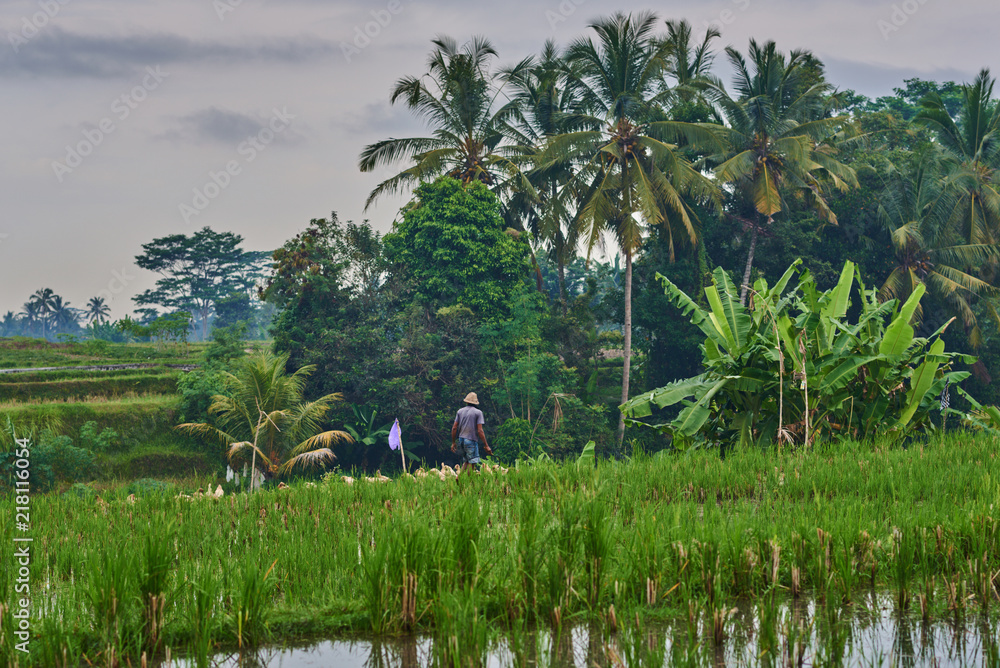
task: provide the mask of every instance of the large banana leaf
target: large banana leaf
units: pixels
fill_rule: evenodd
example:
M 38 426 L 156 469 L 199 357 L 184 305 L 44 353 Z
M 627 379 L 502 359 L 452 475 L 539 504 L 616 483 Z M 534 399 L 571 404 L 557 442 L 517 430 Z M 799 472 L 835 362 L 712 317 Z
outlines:
M 930 354 L 924 361 L 913 373 L 905 407 L 899 418 L 899 425 L 904 428 L 913 417 L 933 384 L 942 360 L 940 356 L 944 353 L 945 345 L 943 339 L 937 339 L 930 348 Z
M 880 345 L 879 352 L 883 355 L 899 356 L 905 353 L 913 343 L 914 335 L 914 328 L 909 324 L 926 289 L 923 284 L 918 284 L 885 332 L 884 337 Z

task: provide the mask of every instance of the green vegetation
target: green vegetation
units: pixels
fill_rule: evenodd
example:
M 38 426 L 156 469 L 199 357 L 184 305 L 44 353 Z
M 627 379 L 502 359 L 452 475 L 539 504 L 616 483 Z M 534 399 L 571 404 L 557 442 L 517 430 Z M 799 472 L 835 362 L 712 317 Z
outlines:
M 216 441 L 225 449 L 232 465 L 247 464 L 261 471 L 267 479 L 301 470 L 321 469 L 336 458 L 330 447 L 352 440 L 347 432 L 336 430 L 321 431 L 320 426 L 332 403 L 343 399 L 339 394 L 331 394 L 309 402 L 303 402 L 303 393 L 307 377 L 313 372 L 313 367 L 303 367 L 290 374 L 284 373 L 289 357 L 264 351 L 244 358 L 235 363 L 235 373 L 226 374 L 224 393 L 214 396 L 208 411 L 213 420 L 203 423 L 186 423 L 178 426 L 178 431 Z
M 835 288 L 821 293 L 808 271 L 803 271 L 796 288 L 787 289 L 798 267 L 793 265 L 772 289 L 761 278 L 751 290 L 752 309 L 745 308 L 738 300 L 736 288 L 720 268 L 705 293 L 710 309 L 705 311 L 667 279 L 663 279 L 669 296 L 707 337 L 703 346 L 705 372 L 632 399 L 622 409 L 628 417 L 651 416 L 653 409 L 687 403 L 673 422 L 661 428 L 680 442 L 698 442 L 806 445 L 843 437 L 866 440 L 905 436 L 935 430 L 931 412 L 944 412 L 940 402 L 949 385 L 967 379 L 970 373 L 951 371 L 953 363 L 975 361 L 946 351 L 942 336 L 950 322 L 928 339 L 916 338 L 910 323 L 925 291 L 920 283 L 902 306 L 894 300 L 878 304 L 875 290 L 868 291 L 858 277 L 858 295 L 861 307 L 856 323 L 846 319 L 855 282 L 855 266 L 848 261 Z
M 430 477 L 347 484 L 334 475 L 326 482 L 218 499 L 176 497 L 176 490 L 146 482 L 97 498 L 83 490 L 33 498 L 34 554 L 30 579 L 53 594 L 36 600 L 31 665 L 77 665 L 87 660 L 104 666 L 113 655 L 137 665 L 139 654 L 169 647 L 203 655 L 216 647 L 252 646 L 273 637 L 289 638 L 350 631 L 392 634 L 423 630 L 433 635 L 435 658 L 480 656 L 500 634 L 536 625 L 554 629 L 587 620 L 633 633 L 636 622 L 694 618 L 693 641 L 711 645 L 717 623 L 723 636 L 732 622 L 719 613 L 742 599 L 768 605 L 774 589 L 818 601 L 817 616 L 832 614 L 871 587 L 892 592 L 897 608 L 930 617 L 970 617 L 995 606 L 991 577 L 1000 567 L 995 503 L 998 476 L 997 442 L 991 437 L 948 436 L 902 449 L 847 443 L 797 453 L 737 447 L 723 462 L 712 452 L 682 456 L 637 456 L 627 461 L 599 461 L 594 465 L 522 464 L 505 475 L 485 473 L 455 482 Z M 0 659 L 11 658 L 10 617 L 4 617 Z M 157 624 L 150 624 L 149 597 L 159 598 Z M 10 541 L 13 525 L 6 522 L 0 539 Z M 11 581 L 11 563 L 1 563 L 4 580 Z M 688 647 L 684 631 L 674 639 Z M 112 588 L 119 604 L 107 602 Z

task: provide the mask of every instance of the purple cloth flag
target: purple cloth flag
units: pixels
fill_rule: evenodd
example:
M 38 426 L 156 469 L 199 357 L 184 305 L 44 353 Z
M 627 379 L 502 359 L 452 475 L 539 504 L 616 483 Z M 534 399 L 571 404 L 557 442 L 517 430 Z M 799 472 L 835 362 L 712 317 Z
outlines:
M 388 438 L 390 449 L 395 450 L 401 447 L 401 431 L 398 420 L 396 419 L 390 431 Z

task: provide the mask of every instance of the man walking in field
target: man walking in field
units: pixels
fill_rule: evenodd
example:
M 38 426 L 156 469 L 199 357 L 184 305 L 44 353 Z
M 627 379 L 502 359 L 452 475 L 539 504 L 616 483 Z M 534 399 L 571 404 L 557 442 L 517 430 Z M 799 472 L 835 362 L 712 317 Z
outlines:
M 472 392 L 467 395 L 464 400 L 465 406 L 458 411 L 452 429 L 452 452 L 461 455 L 463 459 L 462 473 L 481 463 L 479 449 L 481 443 L 486 454 L 491 455 L 492 451 L 487 443 L 484 431 L 484 417 L 482 411 L 477 408 L 479 404 L 476 393 Z

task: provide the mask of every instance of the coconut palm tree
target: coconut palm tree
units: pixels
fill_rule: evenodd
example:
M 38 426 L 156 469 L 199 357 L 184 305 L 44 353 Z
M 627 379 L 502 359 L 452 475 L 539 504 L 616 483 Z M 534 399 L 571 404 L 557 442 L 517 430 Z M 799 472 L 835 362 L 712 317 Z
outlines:
M 249 463 L 269 478 L 288 474 L 297 469 L 317 468 L 330 463 L 336 458 L 331 447 L 339 443 L 351 443 L 352 437 L 344 431 L 320 431 L 320 426 L 332 403 L 343 400 L 341 393 L 330 394 L 311 402 L 302 401 L 306 379 L 316 367 L 307 365 L 288 375 L 285 370 L 289 356 L 262 351 L 239 360 L 234 373 L 226 373 L 228 394 L 215 396 L 208 412 L 216 417 L 213 423 L 186 423 L 176 427 L 180 431 L 217 440 L 227 448 L 227 455 L 231 463 Z
M 479 181 L 495 189 L 512 179 L 520 179 L 519 170 L 502 149 L 505 143 L 508 121 L 516 111 L 516 103 L 505 98 L 502 79 L 489 68 L 497 54 L 489 40 L 477 37 L 459 47 L 455 41 L 444 36 L 432 41 L 435 47 L 430 55 L 427 74 L 422 77 L 406 76 L 396 82 L 390 99 L 392 103 L 402 100 L 411 111 L 426 121 L 431 132 L 425 137 L 386 139 L 367 146 L 360 156 L 359 167 L 363 173 L 403 161 L 411 164 L 400 172 L 377 185 L 366 201 L 366 209 L 380 197 L 446 174 L 467 183 Z
M 994 81 L 988 69 L 983 69 L 972 83 L 961 86 L 963 102 L 957 118 L 953 119 L 939 93 L 931 93 L 920 102 L 921 109 L 912 122 L 927 127 L 933 131 L 948 159 L 949 167 L 946 177 L 962 191 L 962 196 L 955 200 L 951 218 L 954 223 L 960 226 L 967 241 L 974 244 L 1000 242 L 1000 103 L 993 99 Z
M 79 317 L 78 310 L 72 307 L 68 301 L 64 301 L 61 296 L 55 295 L 52 300 L 50 311 L 49 318 L 53 331 L 65 331 L 73 329 L 79 325 Z
M 91 324 L 95 322 L 100 323 L 105 322 L 110 314 L 110 309 L 106 304 L 104 298 L 100 297 L 92 297 L 87 304 L 85 314 Z
M 735 72 L 735 97 L 730 95 L 720 83 L 709 84 L 709 93 L 728 125 L 723 129 L 729 145 L 724 153 L 711 157 L 708 162 L 716 165 L 715 174 L 720 180 L 741 190 L 743 197 L 752 201 L 758 219 L 749 221 L 751 238 L 741 291 L 741 302 L 745 303 L 759 232 L 772 223 L 775 216 L 786 208 L 785 193 L 793 192 L 816 210 L 824 220 L 836 224 L 836 217 L 827 204 L 823 192 L 823 175 L 841 190 L 858 184 L 854 170 L 835 159 L 836 150 L 831 140 L 841 134 L 855 134 L 847 117 L 833 117 L 828 114 L 835 102 L 830 85 L 817 75 L 818 64 L 808 51 L 792 51 L 787 57 L 777 50 L 775 42 L 760 44 L 751 39 L 747 59 L 736 49 L 727 46 L 726 55 Z
M 34 327 L 38 324 L 40 319 L 39 314 L 39 306 L 33 301 L 30 300 L 22 305 L 22 309 L 18 316 L 21 327 L 24 334 L 30 335 Z
M 52 308 L 53 300 L 55 295 L 52 289 L 48 288 L 43 288 L 38 290 L 31 296 L 29 300 L 35 307 L 32 313 L 35 320 L 41 324 L 42 337 L 47 339 L 46 327 Z
M 879 214 L 887 228 L 895 251 L 896 265 L 879 290 L 879 300 L 897 299 L 904 302 L 918 284 L 924 284 L 929 294 L 946 304 L 963 323 L 971 345 L 977 349 L 982 343 L 982 335 L 973 306 L 977 298 L 1000 296 L 1000 290 L 975 275 L 977 268 L 1000 257 L 1000 244 L 968 243 L 963 230 L 953 224 L 954 211 L 959 202 L 968 201 L 968 192 L 945 177 L 951 167 L 949 155 L 942 156 L 940 149 L 927 150 L 913 169 L 894 169 L 880 198 Z M 996 319 L 996 314 L 990 301 L 984 300 L 987 308 Z M 918 323 L 923 316 L 919 305 L 914 317 Z
M 528 230 L 534 239 L 546 245 L 551 259 L 556 262 L 560 300 L 564 316 L 568 308 L 565 268 L 575 256 L 577 241 L 574 229 L 569 226 L 579 194 L 573 187 L 574 166 L 571 160 L 554 161 L 543 168 L 536 168 L 545 145 L 550 139 L 579 124 L 580 101 L 568 84 L 570 69 L 554 42 L 547 40 L 538 59 L 533 57 L 516 67 L 504 71 L 517 110 L 507 125 L 512 144 L 508 153 L 525 175 L 532 189 L 514 189 L 504 203 L 504 216 L 517 227 Z
M 685 20 L 666 20 L 667 32 L 665 41 L 669 54 L 668 74 L 676 84 L 673 90 L 676 104 L 704 107 L 706 111 L 710 111 L 710 106 L 704 96 L 705 85 L 714 81 L 711 71 L 715 58 L 715 53 L 712 49 L 712 42 L 722 36 L 716 28 L 708 28 L 701 42 L 696 44 L 691 24 Z
M 571 44 L 565 57 L 577 73 L 571 82 L 588 112 L 580 121 L 588 128 L 566 132 L 550 139 L 539 165 L 542 170 L 569 158 L 577 169 L 573 180 L 581 195 L 573 223 L 590 255 L 606 230 L 612 233 L 625 258 L 624 304 L 625 308 L 622 404 L 628 400 L 632 334 L 631 313 L 633 259 L 642 244 L 645 225 L 663 225 L 669 238 L 672 260 L 675 244 L 697 242 L 697 220 L 684 196 L 706 201 L 718 200 L 718 192 L 713 183 L 691 165 L 674 142 L 681 137 L 690 144 L 718 144 L 715 134 L 701 126 L 665 120 L 658 104 L 668 92 L 665 81 L 670 59 L 670 46 L 653 35 L 657 15 L 646 12 L 635 15 L 618 13 L 590 24 L 598 39 L 582 38 Z M 619 421 L 619 439 L 623 436 L 624 422 Z

